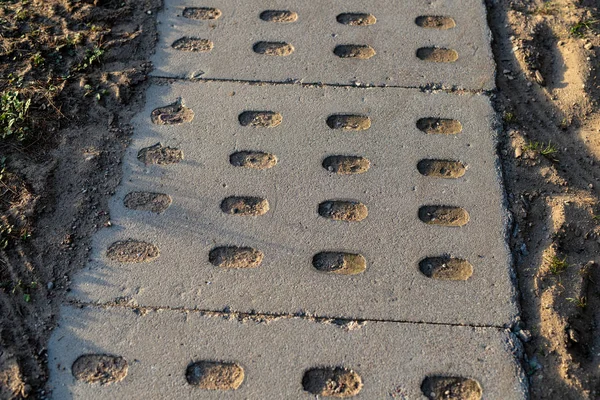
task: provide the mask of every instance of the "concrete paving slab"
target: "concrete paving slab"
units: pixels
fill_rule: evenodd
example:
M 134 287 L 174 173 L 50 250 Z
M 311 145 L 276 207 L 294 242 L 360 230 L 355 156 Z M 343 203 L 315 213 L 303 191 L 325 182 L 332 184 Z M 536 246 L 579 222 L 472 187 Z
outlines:
M 283 314 L 305 313 L 332 317 L 495 326 L 509 324 L 517 313 L 505 237 L 505 218 L 495 147 L 494 114 L 486 95 L 427 93 L 403 89 L 367 89 L 289 85 L 257 85 L 217 82 L 198 82 L 151 86 L 145 111 L 135 120 L 136 132 L 125 157 L 123 182 L 111 203 L 112 226 L 96 235 L 91 262 L 73 281 L 72 294 L 79 301 L 109 303 L 119 299 L 146 306 L 161 306 Z M 447 255 L 466 260 L 474 267 L 472 275 L 466 282 L 429 278 L 419 269 L 422 259 Z M 363 255 L 367 270 L 354 276 L 323 272 L 313 267 L 313 256 L 331 250 Z M 115 242 L 130 239 L 145 241 L 159 248 L 159 257 L 147 263 L 122 263 L 106 258 L 107 249 Z M 250 247 L 262 253 L 262 262 L 254 268 L 226 269 L 210 257 L 211 251 L 221 246 Z M 420 219 L 420 208 L 430 205 L 456 206 L 468 211 L 469 220 L 462 228 L 427 224 Z M 360 222 L 332 220 L 319 215 L 321 202 L 338 199 L 359 201 L 366 206 L 369 215 Z M 135 191 L 166 193 L 173 201 L 162 214 L 125 208 L 125 196 Z M 263 216 L 230 215 L 221 210 L 223 200 L 233 196 L 256 196 L 267 200 L 270 208 Z M 152 124 L 151 111 L 174 102 L 180 96 L 194 113 L 193 121 L 177 125 Z M 354 155 L 370 159 L 370 168 L 362 174 L 339 175 L 322 168 L 323 160 L 332 155 Z M 464 175 L 454 180 L 422 175 L 417 167 L 422 159 L 456 160 L 467 166 Z M 184 158 L 177 164 L 147 166 L 138 160 L 138 152 L 157 143 L 182 150 Z M 279 161 L 272 168 L 261 170 L 231 165 L 230 155 L 244 149 L 273 153 Z M 418 128 L 419 120 L 431 117 L 459 120 L 463 130 L 455 135 L 427 134 Z M 274 128 L 242 126 L 239 115 L 247 111 L 270 111 L 282 115 Z M 330 115 L 354 114 L 370 118 L 370 127 L 365 130 L 332 129 L 327 122 Z
M 485 8 L 481 0 L 390 1 L 376 0 L 366 3 L 362 0 L 289 2 L 282 0 L 237 1 L 233 0 L 214 0 L 201 6 L 219 9 L 221 15 L 216 19 L 196 19 L 202 17 L 191 11 L 189 7 L 200 7 L 198 2 L 193 0 L 167 0 L 159 17 L 159 42 L 152 60 L 155 67 L 153 76 L 211 79 L 274 81 L 300 80 L 306 83 L 352 84 L 356 82 L 381 86 L 417 87 L 432 84 L 478 90 L 494 89 L 494 65 L 490 45 L 491 36 L 487 27 Z M 296 14 L 297 18 L 292 22 L 273 22 L 262 14 L 268 10 L 286 10 Z M 419 18 L 424 16 L 449 17 L 451 22 Z M 363 13 L 369 16 L 358 20 L 343 14 Z M 342 46 L 360 45 L 355 49 Z M 214 12 L 209 15 L 203 18 L 214 18 Z M 442 49 L 431 53 L 430 48 Z
M 484 399 L 514 400 L 526 398 L 522 384 L 524 377 L 512 354 L 512 337 L 499 329 L 370 322 L 356 330 L 347 331 L 337 326 L 300 319 L 282 319 L 270 322 L 240 321 L 173 311 L 151 311 L 146 314 L 127 309 L 65 308 L 61 310 L 62 322 L 52 335 L 49 348 L 50 389 L 54 399 L 240 399 L 313 399 L 317 397 L 303 390 L 303 376 L 307 370 L 317 367 L 347 367 L 360 376 L 364 385 L 355 399 L 422 399 L 421 384 L 427 376 L 437 375 L 470 378 L 479 382 Z M 244 370 L 244 378 L 237 390 L 204 390 L 187 383 L 186 370 L 191 363 L 204 360 L 237 363 Z M 104 354 L 123 357 L 127 363 L 127 374 L 122 381 L 105 385 L 85 383 L 74 378 L 71 367 L 79 357 L 88 354 Z

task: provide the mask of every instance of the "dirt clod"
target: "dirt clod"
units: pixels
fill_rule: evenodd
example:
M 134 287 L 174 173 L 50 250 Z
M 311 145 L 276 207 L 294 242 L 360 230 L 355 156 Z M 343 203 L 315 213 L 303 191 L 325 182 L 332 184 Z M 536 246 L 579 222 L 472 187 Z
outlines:
M 191 364 L 187 367 L 186 374 L 186 378 L 188 383 L 201 389 L 214 390 L 236 390 L 243 382 L 245 377 L 243 368 L 236 363 L 211 361 L 199 361 Z
M 159 257 L 159 249 L 154 245 L 147 242 L 130 239 L 131 240 L 118 241 L 109 246 L 105 256 L 114 261 L 124 263 L 136 263 L 149 262 Z
M 172 201 L 171 197 L 167 194 L 150 192 L 129 192 L 124 199 L 124 205 L 128 208 L 140 211 L 148 211 L 156 213 L 162 213 L 171 205 Z
M 123 357 L 103 354 L 87 354 L 79 357 L 72 365 L 72 375 L 78 380 L 91 384 L 95 383 L 104 384 L 108 384 L 118 382 L 122 380 L 127 376 L 128 370 L 128 363 Z
M 212 249 L 209 254 L 209 259 L 210 263 L 218 267 L 225 268 L 254 268 L 259 266 L 262 262 L 264 255 L 261 251 L 248 247 L 227 246 L 223 246 Z
M 303 376 L 302 383 L 304 390 L 312 394 L 327 397 L 331 397 L 344 398 L 356 396 L 361 390 L 363 386 L 362 379 L 355 371 L 341 367 L 320 367 L 307 370 Z
M 421 386 L 422 393 L 430 400 L 480 400 L 482 396 L 482 389 L 479 383 L 473 379 L 458 377 L 452 377 L 432 376 L 424 379 Z

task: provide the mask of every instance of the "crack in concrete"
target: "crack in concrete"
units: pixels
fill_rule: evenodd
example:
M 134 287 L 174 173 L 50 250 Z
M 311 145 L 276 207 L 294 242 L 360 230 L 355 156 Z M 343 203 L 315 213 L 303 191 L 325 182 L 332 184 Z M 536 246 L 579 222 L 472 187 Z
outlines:
M 480 95 L 491 97 L 495 90 L 471 89 L 456 87 L 446 87 L 441 84 L 431 83 L 426 85 L 414 86 L 386 85 L 378 85 L 359 82 L 352 84 L 325 83 L 321 82 L 304 82 L 300 79 L 291 79 L 284 81 L 248 80 L 228 78 L 191 78 L 179 77 L 149 76 L 151 82 L 157 84 L 166 84 L 174 82 L 188 82 L 192 83 L 203 82 L 220 82 L 237 83 L 255 85 L 297 85 L 303 87 L 336 87 L 361 89 L 384 88 L 418 90 L 425 93 L 444 93 Z
M 236 319 L 240 322 L 245 322 L 250 321 L 267 323 L 282 319 L 302 319 L 318 323 L 335 325 L 345 330 L 349 331 L 359 329 L 369 322 L 387 323 L 457 327 L 494 329 L 500 331 L 508 331 L 512 327 L 506 326 L 479 324 L 443 323 L 435 322 L 383 319 L 358 319 L 343 317 L 319 316 L 301 312 L 292 314 L 284 313 L 272 313 L 244 312 L 232 311 L 228 307 L 223 310 L 214 310 L 182 307 L 160 306 L 146 306 L 133 304 L 131 299 L 123 298 L 111 303 L 100 303 L 84 302 L 73 299 L 68 300 L 67 304 L 76 307 L 90 307 L 108 310 L 112 308 L 128 309 L 143 316 L 149 312 L 157 312 L 164 311 L 186 313 L 197 313 L 204 316 L 225 318 L 226 319 Z

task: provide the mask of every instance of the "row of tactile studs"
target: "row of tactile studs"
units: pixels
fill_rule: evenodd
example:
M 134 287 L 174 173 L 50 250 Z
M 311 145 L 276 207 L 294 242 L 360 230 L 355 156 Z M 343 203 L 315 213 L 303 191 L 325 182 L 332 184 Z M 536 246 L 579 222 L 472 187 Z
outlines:
M 316 396 L 344 398 L 353 397 L 360 393 L 364 385 L 362 378 L 356 371 L 343 366 L 321 367 L 305 369 L 301 383 L 303 390 Z M 185 376 L 188 384 L 200 389 L 221 391 L 236 390 L 241 386 L 246 379 L 244 368 L 235 362 L 208 360 L 201 360 L 190 363 L 186 369 Z M 77 358 L 71 368 L 73 376 L 78 380 L 91 384 L 97 383 L 108 384 L 119 382 L 126 378 L 128 371 L 128 363 L 123 357 L 104 354 L 84 354 Z M 471 400 L 480 400 L 484 391 L 477 380 L 463 377 L 430 375 L 423 379 L 420 389 L 423 395 L 432 400 L 452 399 Z
M 426 258 L 420 262 L 420 271 L 427 276 L 438 279 L 467 280 L 472 274 L 472 265 L 465 260 L 456 257 L 442 256 Z M 342 274 L 356 274 L 366 270 L 366 261 L 362 255 L 338 252 L 321 252 L 314 257 L 313 265 L 317 270 Z M 247 268 L 259 266 L 264 256 L 260 251 L 249 248 L 232 246 L 214 248 L 209 255 L 210 262 L 218 266 L 229 268 Z M 355 201 L 330 200 L 319 204 L 318 213 L 325 218 L 347 221 L 361 221 L 369 214 L 365 204 Z M 158 256 L 158 249 L 147 243 L 131 240 L 113 243 L 108 253 L 110 258 L 123 262 L 149 261 Z M 423 206 L 419 211 L 420 220 L 429 224 L 449 226 L 462 226 L 468 222 L 469 214 L 461 207 L 435 206 Z M 269 209 L 268 200 L 260 198 L 231 196 L 223 200 L 220 206 L 223 212 L 236 215 L 256 216 L 265 214 Z M 129 208 L 160 213 L 171 205 L 171 197 L 162 193 L 131 192 L 124 199 L 125 206 Z M 192 121 L 194 114 L 180 99 L 175 103 L 155 109 L 151 115 L 153 123 L 171 125 Z M 184 157 L 180 150 L 157 144 L 139 151 L 138 158 L 148 164 L 166 164 L 178 162 Z M 465 173 L 458 162 L 443 160 L 422 160 L 418 166 L 419 171 L 425 176 L 458 177 Z M 284 119 L 280 113 L 269 111 L 245 111 L 238 116 L 241 126 L 264 127 L 277 127 Z M 335 114 L 327 118 L 327 124 L 331 129 L 354 130 L 365 130 L 370 128 L 372 120 L 364 115 Z M 456 134 L 463 130 L 460 121 L 435 118 L 421 118 L 416 125 L 422 131 L 428 133 Z M 352 156 L 331 156 L 324 160 L 323 167 L 336 169 L 341 174 L 365 172 L 360 170 L 366 159 Z M 231 164 L 254 167 L 259 165 L 276 163 L 276 157 L 265 153 L 239 152 L 231 156 Z
M 332 53 L 341 58 L 368 59 L 376 55 L 376 51 L 371 46 L 362 44 L 343 44 L 335 47 Z M 416 57 L 424 61 L 439 62 L 455 62 L 458 58 L 458 54 L 455 50 L 437 47 L 424 47 L 417 50 Z M 258 54 L 277 56 L 288 56 L 296 50 L 291 43 L 271 41 L 258 41 L 253 46 L 253 51 Z M 172 47 L 177 50 L 196 52 L 207 52 L 213 49 L 214 43 L 207 39 L 192 37 L 183 37 L 173 42 Z M 454 19 L 446 16 L 420 16 L 415 19 L 415 24 L 423 28 L 438 29 L 450 29 L 456 26 Z M 374 15 L 367 13 L 341 13 L 335 19 L 341 24 L 352 26 L 367 26 L 375 24 L 377 20 Z M 182 16 L 189 19 L 202 20 L 214 20 L 220 18 L 222 12 L 216 8 L 200 7 L 188 7 L 183 10 Z M 266 10 L 259 15 L 260 19 L 267 22 L 286 23 L 295 22 L 298 18 L 298 13 L 288 10 Z

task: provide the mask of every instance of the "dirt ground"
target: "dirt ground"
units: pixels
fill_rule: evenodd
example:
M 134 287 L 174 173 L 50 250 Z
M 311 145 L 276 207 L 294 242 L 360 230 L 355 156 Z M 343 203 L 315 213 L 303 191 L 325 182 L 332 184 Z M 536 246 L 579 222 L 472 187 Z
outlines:
M 91 235 L 110 221 L 107 201 L 121 178 L 121 157 L 131 134 L 130 118 L 141 108 L 151 66 L 147 62 L 156 40 L 155 15 L 161 0 L 0 0 L 0 399 L 46 398 L 46 342 L 56 321 L 57 309 L 69 288 L 69 277 L 87 263 Z M 513 217 L 510 239 L 521 297 L 522 322 L 513 328 L 525 344 L 524 368 L 529 377 L 532 399 L 600 399 L 600 269 L 600 205 L 597 200 L 600 188 L 600 124 L 599 97 L 600 16 L 598 0 L 487 0 L 494 52 L 498 66 L 497 90 L 492 93 L 494 104 L 503 121 L 499 153 L 502 158 L 508 205 Z

